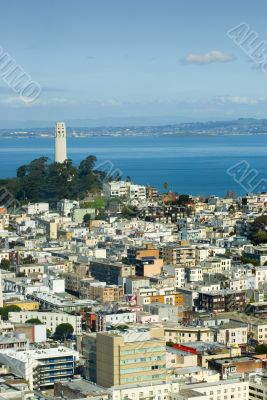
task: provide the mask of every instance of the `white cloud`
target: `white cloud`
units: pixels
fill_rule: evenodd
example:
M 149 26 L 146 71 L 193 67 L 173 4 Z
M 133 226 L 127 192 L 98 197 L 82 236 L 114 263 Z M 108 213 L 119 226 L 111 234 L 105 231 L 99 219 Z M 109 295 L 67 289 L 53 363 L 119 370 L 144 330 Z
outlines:
M 218 50 L 213 50 L 204 54 L 197 54 L 191 53 L 187 55 L 183 61 L 186 63 L 191 64 L 201 64 L 203 65 L 212 63 L 217 62 L 223 63 L 227 62 L 232 61 L 234 60 L 234 56 Z
M 227 104 L 227 103 L 243 105 L 255 105 L 261 103 L 265 103 L 266 101 L 267 100 L 263 97 L 253 98 L 254 97 L 244 96 L 221 96 L 216 98 L 217 101 L 222 104 Z
M 27 97 L 25 98 L 22 96 L 11 96 L 6 98 L 2 98 L 0 101 L 1 104 L 4 104 L 16 107 L 27 106 L 48 106 L 53 105 L 51 106 L 66 105 L 75 105 L 77 101 L 64 98 L 56 97 L 46 99 L 38 98 L 35 101 L 31 102 L 28 101 Z

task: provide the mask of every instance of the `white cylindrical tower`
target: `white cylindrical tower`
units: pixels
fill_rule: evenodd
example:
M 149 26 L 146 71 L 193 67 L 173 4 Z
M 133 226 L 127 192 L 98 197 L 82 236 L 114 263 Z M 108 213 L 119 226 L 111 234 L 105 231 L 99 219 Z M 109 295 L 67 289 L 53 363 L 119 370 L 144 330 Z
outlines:
M 62 163 L 67 159 L 67 154 L 66 135 L 66 127 L 64 122 L 57 122 L 55 128 L 55 162 Z

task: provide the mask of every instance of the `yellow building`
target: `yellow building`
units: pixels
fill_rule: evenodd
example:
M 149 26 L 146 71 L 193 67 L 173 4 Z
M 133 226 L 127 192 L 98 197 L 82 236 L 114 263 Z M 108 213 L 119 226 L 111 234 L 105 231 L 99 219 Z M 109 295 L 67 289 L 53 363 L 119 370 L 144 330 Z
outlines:
M 177 306 L 183 306 L 183 294 L 168 294 L 164 295 L 158 295 L 150 296 L 150 304 L 155 302 L 163 304 L 169 304 Z
M 26 301 L 28 300 L 23 301 L 19 301 L 13 300 L 15 301 L 10 301 L 4 302 L 4 306 L 16 305 L 16 306 L 20 307 L 22 311 L 34 311 L 39 310 L 39 303 L 34 301 Z

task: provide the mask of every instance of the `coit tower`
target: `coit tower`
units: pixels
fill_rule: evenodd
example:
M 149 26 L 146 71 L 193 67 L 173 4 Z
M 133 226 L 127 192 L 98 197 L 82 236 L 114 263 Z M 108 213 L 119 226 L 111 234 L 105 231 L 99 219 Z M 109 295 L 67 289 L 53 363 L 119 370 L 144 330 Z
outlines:
M 66 139 L 66 127 L 64 122 L 57 122 L 55 128 L 55 162 L 62 163 L 67 159 Z

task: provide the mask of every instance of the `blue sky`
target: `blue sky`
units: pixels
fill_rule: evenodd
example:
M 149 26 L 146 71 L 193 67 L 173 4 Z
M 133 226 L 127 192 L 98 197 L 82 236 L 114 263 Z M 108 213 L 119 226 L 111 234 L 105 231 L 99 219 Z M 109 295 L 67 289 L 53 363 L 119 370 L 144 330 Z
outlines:
M 228 30 L 244 22 L 256 33 L 259 41 L 267 41 L 266 11 L 267 5 L 264 1 L 250 1 L 172 0 L 49 0 L 44 1 L 28 0 L 1 0 L 0 46 L 41 86 L 41 94 L 35 102 L 27 104 L 5 83 L 0 74 L 0 119 L 18 121 L 30 120 L 35 122 L 61 120 L 91 120 L 99 124 L 114 121 L 124 123 L 135 121 L 162 122 L 198 121 L 214 119 L 229 119 L 241 117 L 267 118 L 267 76 L 246 52 L 227 36 Z

